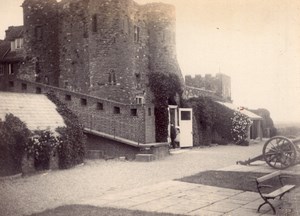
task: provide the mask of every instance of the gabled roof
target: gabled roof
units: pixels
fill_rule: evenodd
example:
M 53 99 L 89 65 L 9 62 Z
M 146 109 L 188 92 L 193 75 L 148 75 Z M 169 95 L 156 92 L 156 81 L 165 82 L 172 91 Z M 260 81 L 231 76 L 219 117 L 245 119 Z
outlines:
M 63 118 L 59 114 L 56 109 L 56 105 L 49 100 L 45 95 L 30 94 L 14 93 L 0 92 L 0 118 L 2 121 L 5 119 L 5 115 L 10 113 L 17 117 L 27 125 L 28 129 L 32 130 L 43 130 L 48 128 L 54 132 L 57 127 L 61 127 L 65 126 Z
M 24 37 L 23 36 L 23 26 L 10 26 L 6 31 L 6 35 L 5 40 L 10 41 L 12 41 L 18 38 Z
M 240 108 L 240 106 L 235 105 L 231 103 L 221 102 L 218 101 L 218 103 L 223 105 L 230 109 L 235 110 L 233 111 L 238 111 L 243 114 L 247 116 L 252 120 L 262 120 L 263 118 L 246 109 L 242 108 Z

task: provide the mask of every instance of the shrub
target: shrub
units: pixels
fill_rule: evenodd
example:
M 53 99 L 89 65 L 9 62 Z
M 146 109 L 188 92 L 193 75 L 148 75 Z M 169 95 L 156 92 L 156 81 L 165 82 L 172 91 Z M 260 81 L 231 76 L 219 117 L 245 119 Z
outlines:
M 237 111 L 234 112 L 234 116 L 235 117 L 231 118 L 232 122 L 232 126 L 231 131 L 233 139 L 234 140 L 236 144 L 243 145 L 247 145 L 249 144 L 246 140 L 248 136 L 248 130 L 252 123 L 252 122 L 249 117 L 248 117 L 241 113 Z
M 20 171 L 21 169 L 22 158 L 26 144 L 27 141 L 31 134 L 31 133 L 24 122 L 23 122 L 17 117 L 12 114 L 7 114 L 4 121 L 0 121 L 0 144 L 1 150 L 5 151 L 12 157 L 14 165 L 14 169 Z
M 68 107 L 57 98 L 53 92 L 49 92 L 47 95 L 50 100 L 55 104 L 56 104 L 58 113 L 63 117 L 66 127 L 62 127 L 57 129 L 57 131 L 60 135 L 59 139 L 60 141 L 60 148 L 58 149 L 59 163 L 59 167 L 62 169 L 66 169 L 74 166 L 83 162 L 85 154 L 86 145 L 85 140 L 86 142 L 86 137 L 84 134 L 84 128 L 80 123 L 78 118 Z
M 57 136 L 56 136 L 49 130 L 36 130 L 38 131 L 34 131 L 34 134 L 28 141 L 25 149 L 28 155 L 28 156 L 32 156 L 34 159 L 34 163 L 36 170 L 42 170 L 49 169 L 49 164 L 51 155 L 56 153 L 56 149 L 60 147 L 60 141 Z

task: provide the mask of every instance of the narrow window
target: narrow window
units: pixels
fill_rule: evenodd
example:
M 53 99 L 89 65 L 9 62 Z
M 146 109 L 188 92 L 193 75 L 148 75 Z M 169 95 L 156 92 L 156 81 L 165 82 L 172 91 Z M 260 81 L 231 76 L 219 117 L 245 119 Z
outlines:
M 41 94 L 42 92 L 41 88 L 40 87 L 36 87 L 36 94 Z
M 13 75 L 14 74 L 13 65 L 14 64 L 8 64 L 8 73 L 9 75 Z
M 9 87 L 14 87 L 14 82 L 13 81 L 9 81 Z
M 87 99 L 81 98 L 81 104 L 82 106 L 86 106 L 87 104 Z
M 37 26 L 35 29 L 35 34 L 36 40 L 41 41 L 43 38 L 43 30 L 41 26 Z
M 23 83 L 22 84 L 22 90 L 25 91 L 27 90 L 27 84 Z
M 120 114 L 120 107 L 114 107 L 114 114 Z
M 148 116 L 151 116 L 152 115 L 152 111 L 151 108 L 148 108 Z
M 108 75 L 109 75 L 108 80 L 109 84 L 112 85 L 116 85 L 116 78 L 115 71 L 113 70 L 111 70 Z
M 123 21 L 123 33 L 125 34 L 129 34 L 129 20 L 128 16 L 125 16 L 124 20 Z
M 140 37 L 139 39 L 140 33 L 140 28 L 138 26 L 134 26 L 134 40 L 135 42 L 139 42 L 139 41 Z
M 65 100 L 67 101 L 71 101 L 72 100 L 71 95 L 65 95 Z
M 137 109 L 131 109 L 131 116 L 137 116 Z
M 97 105 L 97 110 L 103 110 L 104 108 L 103 107 L 103 103 L 98 102 Z
M 93 32 L 97 32 L 97 16 L 95 13 L 92 17 L 92 30 Z

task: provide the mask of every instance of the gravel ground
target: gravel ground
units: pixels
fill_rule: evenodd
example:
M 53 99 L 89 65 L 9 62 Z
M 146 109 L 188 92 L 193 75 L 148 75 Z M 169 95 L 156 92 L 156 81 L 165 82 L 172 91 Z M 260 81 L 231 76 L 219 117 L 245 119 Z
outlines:
M 106 161 L 102 160 L 92 161 L 86 161 L 84 165 L 68 170 L 63 170 L 51 171 L 21 178 L 10 180 L 4 180 L 0 181 L 0 215 L 26 215 L 63 205 L 76 203 L 78 201 L 101 196 L 101 195 L 125 190 L 183 177 L 207 170 L 217 169 L 232 165 L 238 160 L 245 160 L 252 156 L 261 154 L 263 143 L 253 144 L 247 147 L 231 145 L 225 146 L 218 146 L 203 148 L 194 148 L 194 149 L 174 151 L 171 156 L 159 161 L 145 163 L 141 162 L 112 160 Z

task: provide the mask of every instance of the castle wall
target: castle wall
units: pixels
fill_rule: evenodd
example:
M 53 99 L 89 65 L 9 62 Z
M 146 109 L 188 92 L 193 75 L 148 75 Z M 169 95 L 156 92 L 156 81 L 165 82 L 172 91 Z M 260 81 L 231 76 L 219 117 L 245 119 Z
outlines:
M 151 125 L 147 124 L 149 117 L 151 120 L 154 115 L 154 108 L 141 105 L 130 105 L 92 96 L 86 94 L 78 93 L 64 89 L 38 83 L 18 79 L 12 81 L 14 84 L 9 87 L 8 91 L 12 92 L 44 94 L 51 91 L 55 93 L 59 100 L 67 105 L 79 118 L 84 127 L 99 132 L 137 142 L 141 144 L 146 143 L 155 143 L 155 135 Z M 149 116 L 149 108 L 151 110 Z
M 227 100 L 230 101 L 231 99 L 231 81 L 230 77 L 224 74 L 218 74 L 215 76 L 209 75 L 211 74 L 207 74 L 203 77 L 200 75 L 195 75 L 195 78 L 190 75 L 186 75 L 185 78 L 185 83 L 187 87 L 194 87 L 192 88 L 188 88 L 190 92 L 192 91 L 196 94 L 198 93 L 194 90 L 197 90 L 203 97 L 202 93 L 209 92 L 215 96 L 222 98 L 223 100 Z

